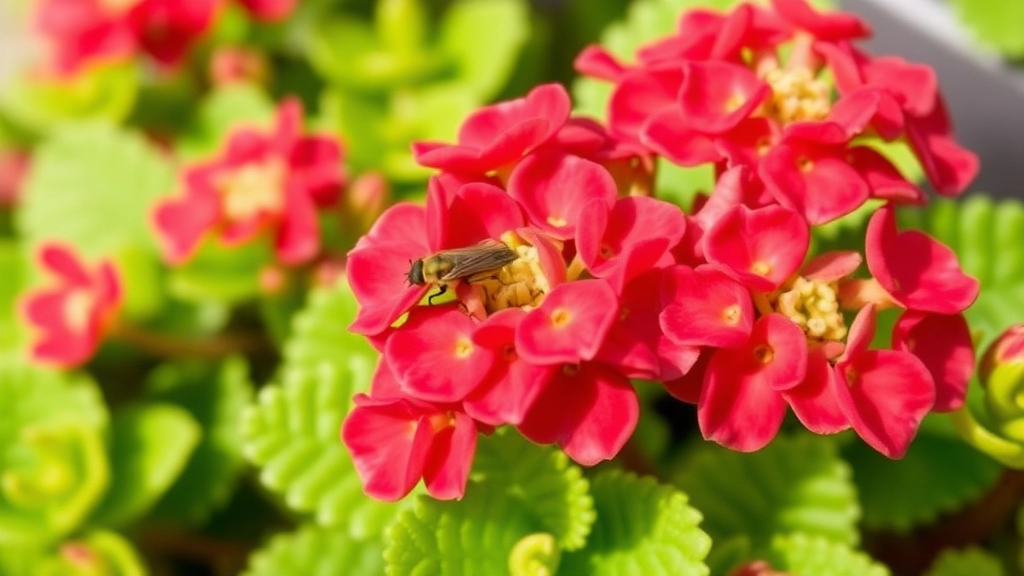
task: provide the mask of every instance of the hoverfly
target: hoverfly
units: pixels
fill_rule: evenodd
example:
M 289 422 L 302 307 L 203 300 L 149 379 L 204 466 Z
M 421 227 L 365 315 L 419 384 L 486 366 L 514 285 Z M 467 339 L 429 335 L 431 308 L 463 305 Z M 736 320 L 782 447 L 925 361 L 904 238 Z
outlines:
M 478 277 L 497 270 L 516 260 L 518 256 L 515 250 L 503 243 L 492 239 L 487 239 L 473 246 L 459 249 L 444 250 L 412 262 L 407 277 L 410 284 L 421 286 L 432 284 L 439 286 L 440 290 L 428 298 L 428 303 L 432 303 L 432 299 L 445 293 L 450 285 L 459 280 L 473 281 L 472 277 Z

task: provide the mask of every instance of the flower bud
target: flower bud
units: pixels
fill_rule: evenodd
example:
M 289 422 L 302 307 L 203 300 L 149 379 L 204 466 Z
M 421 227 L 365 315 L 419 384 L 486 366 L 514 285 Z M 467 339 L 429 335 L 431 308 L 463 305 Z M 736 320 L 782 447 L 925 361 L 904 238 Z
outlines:
M 23 184 L 29 168 L 29 153 L 23 150 L 13 149 L 0 150 L 0 209 L 15 206 L 21 197 Z
M 1024 364 L 1024 324 L 1017 324 L 1004 331 L 988 348 L 983 355 L 979 367 L 979 379 L 982 384 L 987 386 L 990 377 L 995 369 L 1000 365 L 1013 363 Z
M 217 49 L 211 56 L 208 73 L 211 84 L 218 87 L 247 82 L 259 85 L 267 84 L 269 74 L 269 69 L 266 57 L 261 52 L 243 47 L 223 47 Z
M 377 172 L 369 172 L 361 175 L 353 181 L 346 192 L 344 201 L 345 219 L 348 224 L 355 227 L 360 231 L 367 231 L 382 213 L 386 207 L 390 193 L 389 183 L 383 175 Z

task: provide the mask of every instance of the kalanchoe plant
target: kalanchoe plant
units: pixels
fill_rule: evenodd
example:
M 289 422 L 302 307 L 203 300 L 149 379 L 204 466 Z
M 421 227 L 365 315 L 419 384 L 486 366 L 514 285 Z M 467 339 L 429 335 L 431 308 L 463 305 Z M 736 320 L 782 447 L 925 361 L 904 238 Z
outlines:
M 537 443 L 557 443 L 573 460 L 588 466 L 615 457 L 637 425 L 638 403 L 628 378 L 662 381 L 675 396 L 695 403 L 703 436 L 738 451 L 765 447 L 781 428 L 788 406 L 813 433 L 830 434 L 850 428 L 886 457 L 902 457 L 926 414 L 960 407 L 974 364 L 973 346 L 962 313 L 977 298 L 978 282 L 963 272 L 951 250 L 921 232 L 897 230 L 892 203 L 923 203 L 926 197 L 875 149 L 854 143 L 868 134 L 891 140 L 905 134 L 940 191 L 960 193 L 976 171 L 976 158 L 953 141 L 935 84 L 881 84 L 871 79 L 907 65 L 872 59 L 848 43 L 868 35 L 868 26 L 850 14 L 819 14 L 802 2 L 776 2 L 768 8 L 745 4 L 725 15 L 696 11 L 682 16 L 679 35 L 644 46 L 634 67 L 621 64 L 599 47 L 587 48 L 576 64 L 616 84 L 609 104 L 610 132 L 581 119 L 570 119 L 568 97 L 556 86 L 541 86 L 524 98 L 483 108 L 465 120 L 456 145 L 415 144 L 418 162 L 442 171 L 431 180 L 425 209 L 400 203 L 385 213 L 349 256 L 348 277 L 361 307 L 352 330 L 369 336 L 383 353 L 369 394 L 359 397 L 342 433 L 370 495 L 385 499 L 402 498 L 423 478 L 429 493 L 438 498 L 462 497 L 478 434 L 508 423 Z M 714 191 L 693 215 L 648 196 L 617 195 L 646 188 L 616 181 L 607 164 L 620 160 L 649 164 L 650 156 L 685 165 L 715 162 L 721 177 Z M 414 281 L 406 265 L 488 241 L 502 241 L 519 257 L 469 277 L 438 280 L 455 286 L 457 303 L 433 306 L 435 284 Z M 807 259 L 812 228 L 857 211 L 870 198 L 887 201 L 871 216 L 863 246 L 871 279 L 853 277 L 864 258 L 856 252 L 830 252 Z M 878 308 L 905 309 L 894 328 L 891 349 L 871 350 Z M 841 89 L 836 101 L 820 73 L 827 65 Z
M 957 143 L 938 79 L 929 67 L 861 49 L 872 30 L 859 17 L 800 0 L 634 0 L 630 3 L 529 1 L 39 0 L 27 7 L 26 24 L 46 46 L 27 73 L 0 87 L 0 576 L 211 575 L 529 575 L 860 576 L 1013 574 L 1011 515 L 1021 513 L 1024 458 L 1020 403 L 1022 337 L 1024 259 L 1011 247 L 1024 245 L 1024 203 L 960 196 L 979 170 L 977 157 Z M 597 42 L 596 30 L 621 16 Z

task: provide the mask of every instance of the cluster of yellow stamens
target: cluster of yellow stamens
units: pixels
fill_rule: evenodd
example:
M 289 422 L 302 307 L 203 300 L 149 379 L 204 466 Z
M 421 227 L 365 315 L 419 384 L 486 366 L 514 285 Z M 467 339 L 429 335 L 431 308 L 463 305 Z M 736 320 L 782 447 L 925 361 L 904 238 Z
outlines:
M 765 115 L 783 124 L 799 121 L 812 121 L 824 119 L 831 109 L 831 90 L 827 83 L 815 77 L 812 71 L 803 67 L 789 68 L 773 68 L 764 73 L 764 80 L 771 86 L 772 94 L 765 104 L 763 110 Z
M 286 168 L 283 162 L 277 158 L 264 162 L 247 164 L 217 176 L 214 185 L 221 194 L 224 214 L 230 221 L 246 221 L 258 216 L 279 214 L 283 210 Z
M 551 289 L 550 283 L 542 271 L 537 248 L 524 242 L 513 234 L 507 234 L 501 239 L 517 252 L 518 258 L 500 269 L 473 277 L 469 281 L 481 294 L 485 309 L 489 314 L 503 309 L 517 307 L 529 310 L 540 305 L 546 295 Z
M 822 341 L 841 341 L 847 335 L 847 328 L 839 306 L 836 285 L 814 281 L 801 277 L 796 277 L 785 285 L 771 299 L 776 311 L 786 316 L 801 328 L 810 339 Z

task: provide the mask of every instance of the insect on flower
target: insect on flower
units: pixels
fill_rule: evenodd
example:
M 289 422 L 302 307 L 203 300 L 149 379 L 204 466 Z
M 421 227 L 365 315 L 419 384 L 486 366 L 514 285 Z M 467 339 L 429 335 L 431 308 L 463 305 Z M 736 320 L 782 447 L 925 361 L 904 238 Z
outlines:
M 436 284 L 441 289 L 427 299 L 432 304 L 432 299 L 446 293 L 449 286 L 460 280 L 469 282 L 487 277 L 492 273 L 517 259 L 518 255 L 512 248 L 497 240 L 487 239 L 473 246 L 464 248 L 444 250 L 412 262 L 407 277 L 411 284 L 422 286 L 429 284 Z

